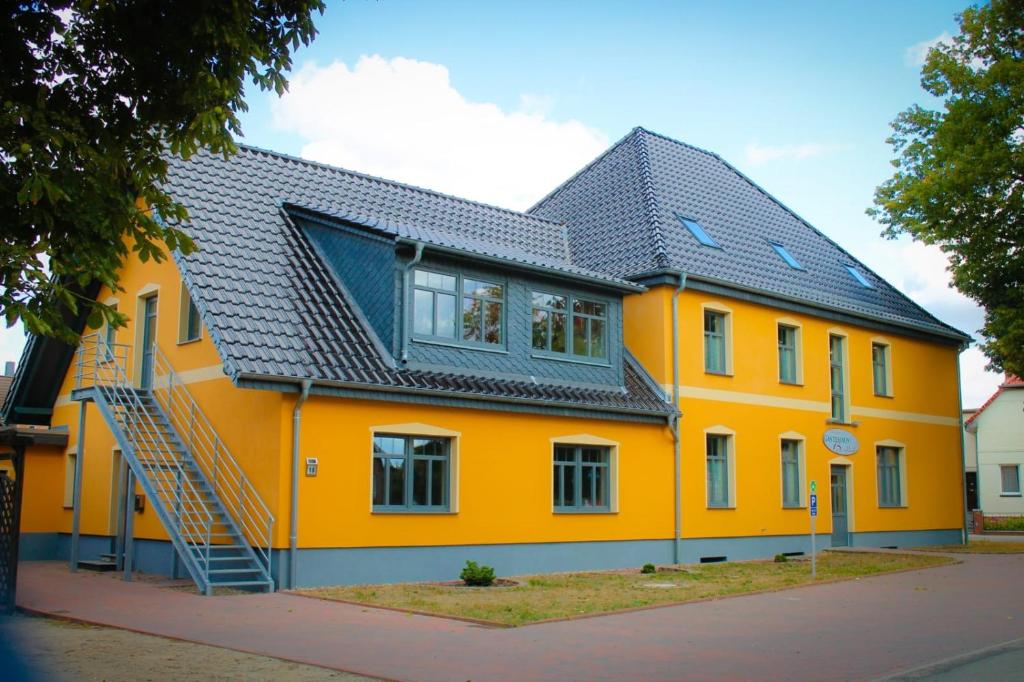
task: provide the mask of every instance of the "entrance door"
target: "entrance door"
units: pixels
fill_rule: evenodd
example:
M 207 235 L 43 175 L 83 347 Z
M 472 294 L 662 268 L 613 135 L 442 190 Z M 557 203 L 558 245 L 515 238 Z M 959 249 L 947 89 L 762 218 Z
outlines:
M 141 376 L 139 384 L 141 388 L 150 388 L 152 383 L 153 365 L 153 347 L 155 342 L 157 315 L 157 303 L 158 299 L 155 295 L 145 299 L 143 319 Z
M 847 466 L 833 465 L 831 469 L 831 496 L 832 518 L 832 546 L 840 547 L 849 545 L 848 526 Z
M 973 510 L 978 509 L 977 476 L 977 472 L 965 472 L 965 480 L 967 503 L 967 509 L 968 513 Z

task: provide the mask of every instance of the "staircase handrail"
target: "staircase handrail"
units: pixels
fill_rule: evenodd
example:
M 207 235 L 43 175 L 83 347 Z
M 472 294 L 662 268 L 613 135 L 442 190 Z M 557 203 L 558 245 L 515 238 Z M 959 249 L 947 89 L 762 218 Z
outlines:
M 183 469 L 181 461 L 166 456 L 173 448 L 143 404 L 138 393 L 130 382 L 125 371 L 130 345 L 106 342 L 97 332 L 82 337 L 76 358 L 75 389 L 109 389 L 111 397 L 115 399 L 115 406 L 132 406 L 127 417 L 122 417 L 123 428 L 132 443 L 141 442 L 143 435 L 148 443 L 157 443 L 164 447 L 149 448 L 145 451 L 162 469 L 177 473 L 175 484 L 182 489 L 171 493 L 164 483 L 154 489 L 172 502 L 178 529 L 188 543 L 201 547 L 209 546 L 214 519 L 207 509 L 197 506 L 194 501 L 201 498 L 201 494 Z M 204 575 L 210 566 L 206 556 L 192 557 L 197 564 L 206 563 Z
M 268 576 L 271 572 L 274 515 L 195 399 L 160 348 L 154 344 L 152 393 L 177 431 L 214 490 L 215 495 L 238 524 Z

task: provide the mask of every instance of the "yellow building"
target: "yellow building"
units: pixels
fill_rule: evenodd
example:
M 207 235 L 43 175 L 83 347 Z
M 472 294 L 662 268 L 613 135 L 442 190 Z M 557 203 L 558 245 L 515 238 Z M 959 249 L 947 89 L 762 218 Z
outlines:
M 127 328 L 86 333 L 79 349 L 31 338 L 4 411 L 9 421 L 48 424 L 69 433 L 66 451 L 31 451 L 26 462 L 22 557 L 96 560 L 148 571 L 187 573 L 204 589 L 219 585 L 288 586 L 452 578 L 467 559 L 487 563 L 503 574 L 748 558 L 810 551 L 811 495 L 818 496 L 818 545 L 896 546 L 959 541 L 963 524 L 957 354 L 967 337 L 932 317 L 713 154 L 637 129 L 526 213 L 509 211 L 247 147 L 230 160 L 205 155 L 171 164 L 171 191 L 189 208 L 199 252 L 160 263 L 129 261 L 121 272 L 122 291 L 89 291 L 132 317 Z

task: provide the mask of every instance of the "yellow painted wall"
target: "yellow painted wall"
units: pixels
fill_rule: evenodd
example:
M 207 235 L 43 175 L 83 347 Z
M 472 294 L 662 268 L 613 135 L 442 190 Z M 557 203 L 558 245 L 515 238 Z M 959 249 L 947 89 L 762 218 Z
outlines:
M 771 535 L 808 532 L 808 510 L 782 508 L 780 434 L 792 431 L 805 436 L 806 480 L 818 481 L 820 531 L 831 531 L 829 464 L 836 456 L 823 446 L 823 431 L 838 426 L 854 433 L 860 444 L 859 452 L 843 460 L 851 465 L 852 532 L 958 528 L 962 525 L 961 474 L 955 347 L 838 323 L 729 298 L 688 290 L 679 297 L 683 471 L 684 537 Z M 671 286 L 659 286 L 646 293 L 627 297 L 625 305 L 625 344 L 667 389 L 671 392 Z M 735 508 L 709 509 L 706 502 L 705 429 L 721 426 L 735 432 Z M 874 443 L 890 439 L 905 444 L 907 492 L 904 508 L 893 509 L 878 507 Z M 729 309 L 732 319 L 732 371 L 729 377 L 705 373 L 703 353 L 703 305 Z M 837 331 L 847 335 L 850 400 L 854 425 L 830 424 L 828 334 Z M 779 383 L 777 333 L 780 317 L 801 325 L 803 385 Z M 892 351 L 893 397 L 874 396 L 871 359 L 872 338 L 889 342 Z M 668 323 L 664 344 L 667 352 L 651 342 L 651 314 L 662 314 Z
M 673 526 L 671 473 L 672 469 L 672 440 L 664 425 L 633 423 L 320 397 L 312 397 L 303 408 L 301 457 L 318 457 L 319 476 L 301 478 L 299 545 L 303 547 L 398 546 L 671 538 Z M 373 513 L 371 493 L 372 427 L 406 423 L 419 423 L 460 433 L 458 448 L 458 512 L 453 514 Z M 619 442 L 618 467 L 619 513 L 557 514 L 552 509 L 553 456 L 551 438 L 584 434 Z M 287 400 L 281 419 L 291 419 L 291 407 Z

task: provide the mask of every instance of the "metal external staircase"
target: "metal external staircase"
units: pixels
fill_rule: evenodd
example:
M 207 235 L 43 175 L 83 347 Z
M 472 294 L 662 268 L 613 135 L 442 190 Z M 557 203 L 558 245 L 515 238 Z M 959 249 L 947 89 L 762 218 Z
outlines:
M 275 586 L 270 571 L 273 515 L 158 347 L 153 347 L 152 360 L 144 370 L 149 375 L 141 388 L 129 380 L 126 369 L 131 347 L 120 344 L 108 344 L 96 334 L 84 337 L 77 354 L 74 399 L 94 401 L 114 435 L 126 463 L 145 492 L 189 575 L 206 595 L 218 587 L 262 588 L 272 592 Z

